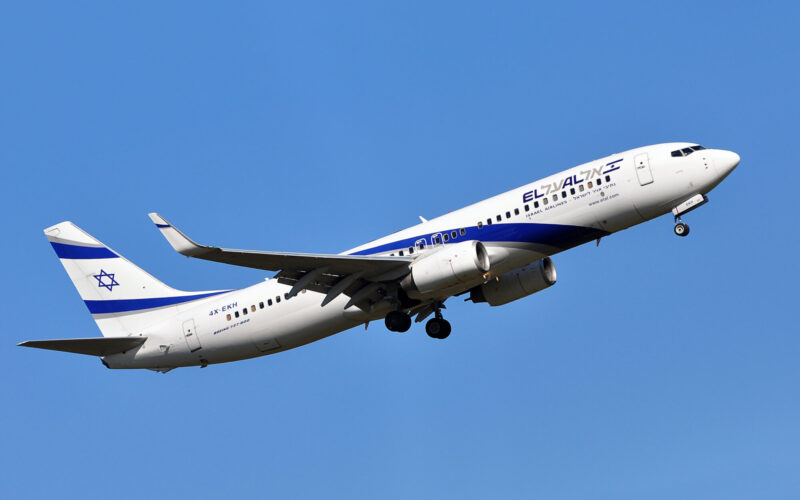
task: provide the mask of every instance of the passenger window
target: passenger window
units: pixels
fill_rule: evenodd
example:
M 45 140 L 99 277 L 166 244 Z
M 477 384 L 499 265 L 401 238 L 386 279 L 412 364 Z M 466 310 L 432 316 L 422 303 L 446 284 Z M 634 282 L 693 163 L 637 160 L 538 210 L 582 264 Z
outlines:
M 482 229 L 483 225 L 482 221 L 479 221 L 477 224 L 478 229 Z
M 453 239 L 457 238 L 458 233 L 456 231 L 452 231 L 451 234 L 451 236 Z
M 598 178 L 597 180 L 597 184 L 599 187 L 602 183 L 602 179 Z
M 573 195 L 575 195 L 575 188 L 571 188 L 570 190 L 570 194 Z
M 399 256 L 403 256 L 404 254 L 403 250 L 400 250 L 399 252 Z
M 229 321 L 231 320 L 231 314 L 227 314 L 226 318 L 228 322 Z
M 247 315 L 248 313 L 247 308 L 244 308 L 242 311 L 243 315 Z
M 499 223 L 500 221 L 501 223 L 502 217 L 501 215 L 497 215 L 496 218 L 496 219 Z
M 441 244 L 441 240 L 439 236 L 435 236 L 437 237 L 434 237 L 433 244 Z
M 492 223 L 493 223 L 491 219 L 487 219 L 487 225 L 492 225 Z
M 255 312 L 256 311 L 256 307 L 255 305 L 251 305 L 251 312 Z
M 590 190 L 593 186 L 593 183 L 590 181 L 589 180 L 587 188 L 588 187 Z
M 277 302 L 275 303 L 279 303 L 281 302 L 281 298 L 280 296 L 276 296 L 275 301 Z
M 556 194 L 553 195 L 553 200 L 554 202 L 558 200 L 558 195 Z
M 544 205 L 547 205 L 548 203 L 548 199 L 546 196 L 544 199 L 543 197 L 543 201 L 542 199 Z
M 605 176 L 605 181 L 608 182 L 610 182 L 610 176 L 608 175 Z
M 413 247 L 409 247 L 408 250 L 409 255 L 413 254 L 414 253 L 414 249 Z
M 234 314 L 236 318 L 239 318 L 239 312 L 237 311 L 236 310 Z
M 566 191 L 562 191 L 562 198 L 566 198 L 567 194 L 566 196 Z
M 466 234 L 466 230 L 463 228 L 461 228 L 459 232 L 461 236 L 464 236 Z
M 527 203 L 525 206 L 524 204 L 524 208 L 526 212 L 529 212 L 530 211 L 530 207 Z
M 259 308 L 262 309 L 264 308 L 264 302 L 260 302 L 259 304 Z
M 539 203 L 540 202 L 536 201 L 534 203 L 534 208 L 539 208 Z
M 443 237 L 443 241 L 446 242 L 450 239 L 449 238 L 448 234 L 444 234 Z
M 517 215 L 519 215 L 519 209 L 517 208 L 514 209 L 514 214 Z
M 505 215 L 506 215 L 506 219 L 509 219 L 511 216 L 510 212 L 507 211 Z
M 579 191 L 582 192 L 584 191 L 584 186 L 585 185 L 581 184 L 579 186 Z
M 289 297 L 288 293 L 286 293 L 285 292 L 284 297 L 287 301 L 289 298 Z
M 267 306 L 272 306 L 273 304 L 273 303 L 272 299 L 268 299 L 267 304 L 269 305 Z

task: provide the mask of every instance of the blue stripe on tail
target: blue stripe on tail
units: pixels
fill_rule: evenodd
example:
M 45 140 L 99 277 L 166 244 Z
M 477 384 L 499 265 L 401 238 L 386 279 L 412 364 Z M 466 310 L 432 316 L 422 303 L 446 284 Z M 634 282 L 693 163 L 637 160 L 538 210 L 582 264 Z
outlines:
M 54 242 L 50 242 L 57 255 L 60 259 L 95 259 L 118 258 L 119 256 L 107 248 L 105 247 L 90 247 L 75 245 Z

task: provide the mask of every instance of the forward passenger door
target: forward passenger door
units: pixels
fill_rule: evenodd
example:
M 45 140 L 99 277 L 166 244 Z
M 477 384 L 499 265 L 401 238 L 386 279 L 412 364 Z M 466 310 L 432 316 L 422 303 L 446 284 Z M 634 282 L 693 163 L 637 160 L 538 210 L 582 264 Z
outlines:
M 648 153 L 641 153 L 643 154 L 636 155 L 634 159 L 634 163 L 637 176 L 639 183 L 642 186 L 649 184 L 653 182 L 653 177 L 649 161 Z

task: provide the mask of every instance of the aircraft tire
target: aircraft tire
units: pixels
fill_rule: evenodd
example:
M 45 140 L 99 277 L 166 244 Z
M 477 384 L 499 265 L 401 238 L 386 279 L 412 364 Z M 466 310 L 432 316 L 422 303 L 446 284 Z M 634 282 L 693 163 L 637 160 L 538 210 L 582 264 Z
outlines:
M 394 332 L 405 332 L 409 330 L 411 325 L 411 317 L 408 315 L 400 311 L 393 311 L 386 315 L 385 322 L 387 329 Z
M 674 230 L 675 234 L 681 237 L 684 237 L 688 235 L 690 231 L 688 224 L 681 222 L 677 224 L 676 224 L 674 228 Z
M 450 335 L 451 331 L 451 326 L 449 322 L 443 319 L 433 318 L 426 323 L 426 332 L 431 338 L 440 339 L 445 339 Z

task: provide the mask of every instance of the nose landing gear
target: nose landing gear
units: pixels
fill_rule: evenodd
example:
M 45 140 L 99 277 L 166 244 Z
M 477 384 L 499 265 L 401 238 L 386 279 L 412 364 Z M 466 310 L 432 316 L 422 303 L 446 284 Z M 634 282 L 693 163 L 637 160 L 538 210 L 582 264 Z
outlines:
M 690 231 L 689 225 L 682 221 L 680 216 L 689 212 L 708 202 L 708 198 L 704 195 L 700 194 L 696 194 L 673 208 L 672 211 L 675 220 L 674 233 L 678 236 L 684 237 L 688 235 Z
M 676 217 L 676 223 L 674 227 L 674 232 L 677 236 L 684 237 L 688 235 L 690 231 L 689 225 L 685 223 L 678 217 Z

